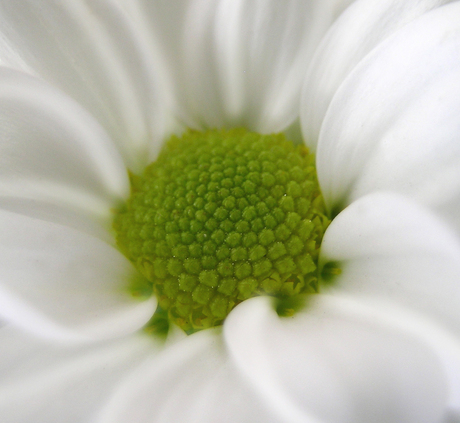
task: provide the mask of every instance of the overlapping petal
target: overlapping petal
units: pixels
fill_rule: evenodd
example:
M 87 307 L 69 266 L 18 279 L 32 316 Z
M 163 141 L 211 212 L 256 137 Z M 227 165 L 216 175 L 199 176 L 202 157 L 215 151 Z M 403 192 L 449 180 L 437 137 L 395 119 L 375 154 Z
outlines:
M 43 81 L 20 72 L 5 68 L 0 68 L 0 168 L 0 196 L 16 197 L 46 202 L 60 206 L 66 206 L 97 218 L 109 219 L 111 209 L 129 195 L 129 184 L 127 172 L 119 152 L 98 122 L 74 101 Z
M 38 2 L 31 0 L 24 0 L 16 2 L 0 2 L 0 26 L 1 30 L 0 57 L 2 63 L 20 67 L 44 78 L 82 104 L 104 127 L 118 146 L 128 166 L 136 170 L 147 163 L 149 149 L 157 150 L 163 134 L 164 120 L 161 88 L 151 55 L 147 53 L 141 37 L 137 36 L 135 27 L 113 0 L 96 0 L 92 2 L 48 0 Z
M 363 60 L 344 82 L 333 99 L 323 123 L 317 153 L 318 175 L 325 199 L 331 209 L 336 209 L 367 193 L 380 189 L 388 189 L 406 194 L 436 209 L 458 227 L 459 223 L 458 208 L 460 201 L 460 145 L 458 136 L 460 128 L 460 3 L 456 2 L 432 11 L 404 27 L 384 42 Z
M 322 265 L 329 263 L 341 269 L 341 273 L 333 278 L 326 292 L 335 296 L 345 294 L 358 303 L 365 304 L 371 310 L 386 314 L 387 319 L 409 325 L 405 328 L 416 336 L 427 341 L 442 361 L 449 388 L 449 396 L 445 422 L 457 421 L 460 415 L 460 344 L 458 340 L 460 316 L 458 306 L 460 299 L 460 244 L 457 236 L 437 215 L 400 195 L 392 193 L 373 193 L 352 203 L 333 220 L 324 237 L 321 252 Z M 415 317 L 410 317 L 408 313 L 415 312 Z
M 371 50 L 397 30 L 428 11 L 438 7 L 452 0 L 358 0 L 340 16 L 322 40 L 309 68 L 302 94 L 301 112 L 302 118 L 302 128 L 305 142 L 315 151 L 321 126 L 328 107 L 339 86 L 353 69 Z
M 1 251 L 0 316 L 28 330 L 44 336 L 72 340 L 86 340 L 119 336 L 137 330 L 147 322 L 155 308 L 155 298 L 142 302 L 132 297 L 127 288 L 131 280 L 140 277 L 125 257 L 114 248 L 114 239 L 110 229 L 113 209 L 130 193 L 127 171 L 119 151 L 100 124 L 80 105 L 62 92 L 39 79 L 11 69 L 0 68 L 1 163 L 0 178 L 0 247 Z
M 102 412 L 98 423 L 119 423 L 129 421 L 140 423 L 176 423 L 212 423 L 216 422 L 229 423 L 237 422 L 248 423 L 257 421 L 271 423 L 287 422 L 282 418 L 278 419 L 241 378 L 233 365 L 220 336 L 213 330 L 208 330 L 193 335 L 164 350 L 161 354 L 145 362 L 123 383 L 119 386 L 111 400 Z
M 129 293 L 128 286 L 140 277 L 130 262 L 116 249 L 102 240 L 74 228 L 26 214 L 0 210 L 0 268 L 2 269 L 0 283 L 0 317 L 40 336 L 71 341 L 85 341 L 110 338 L 125 335 L 140 329 L 150 318 L 155 308 L 156 301 L 153 297 L 144 301 L 135 298 Z
M 285 129 L 298 115 L 299 93 L 306 69 L 317 43 L 337 16 L 352 1 L 346 0 L 311 1 L 293 0 L 281 2 L 275 0 L 261 1 L 222 0 L 210 1 L 173 2 L 174 5 L 141 1 L 136 2 L 139 16 L 147 16 L 152 33 L 162 46 L 169 71 L 173 76 L 179 116 L 187 125 L 197 127 L 245 126 L 250 129 L 263 132 L 275 132 Z
M 439 421 L 444 414 L 448 396 L 443 369 L 439 359 L 429 346 L 403 328 L 378 319 L 372 311 L 360 313 L 358 302 L 347 308 L 342 298 L 319 295 L 303 311 L 292 318 L 279 319 L 268 298 L 261 297 L 246 301 L 237 307 L 228 318 L 224 328 L 226 342 L 237 365 L 277 415 L 289 422 L 354 423 L 399 421 L 397 422 L 427 422 Z
M 381 299 L 414 310 L 438 322 L 458 335 L 460 331 L 460 310 L 458 306 L 460 298 L 460 243 L 455 235 L 447 226 L 428 211 L 398 195 L 389 193 L 377 193 L 366 196 L 350 205 L 334 219 L 325 234 L 322 245 L 321 258 L 322 262 L 338 262 L 342 272 L 331 288 L 359 296 Z
M 412 333 L 428 342 L 442 361 L 449 387 L 448 411 L 455 422 L 460 414 L 460 352 L 458 340 L 460 316 L 458 306 L 460 299 L 460 243 L 452 230 L 433 213 L 402 196 L 392 193 L 373 193 L 352 203 L 333 220 L 324 237 L 321 252 L 322 265 L 332 263 L 341 269 L 341 274 L 336 276 L 328 292 L 334 295 L 347 294 L 356 301 L 360 302 L 375 310 L 382 309 L 393 318 L 409 324 L 409 319 L 402 314 L 398 315 L 398 309 L 411 310 L 421 317 L 416 318 L 418 329 L 411 329 Z M 442 335 L 444 331 L 452 341 L 445 342 Z
M 20 333 L 11 326 L 0 328 L 0 396 L 0 414 L 2 423 L 74 423 L 87 422 L 96 415 L 101 406 L 110 396 L 113 386 L 122 381 L 125 376 L 147 358 L 157 353 L 160 347 L 151 338 L 140 335 L 133 335 L 127 338 L 79 348 L 60 345 L 58 343 L 48 344 L 42 340 L 36 340 L 29 336 Z

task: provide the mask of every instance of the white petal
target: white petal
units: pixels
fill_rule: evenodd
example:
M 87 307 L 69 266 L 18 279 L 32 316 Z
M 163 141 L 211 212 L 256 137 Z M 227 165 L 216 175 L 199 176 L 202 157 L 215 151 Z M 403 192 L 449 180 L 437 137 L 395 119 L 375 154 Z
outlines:
M 335 93 L 342 82 L 359 62 L 364 57 L 375 47 L 394 32 L 424 13 L 452 0 L 357 0 L 340 16 L 322 40 L 309 68 L 302 94 L 301 115 L 304 138 L 310 147 L 315 151 L 321 126 L 328 107 Z
M 44 201 L 63 206 L 69 206 L 95 216 L 108 218 L 110 209 L 129 194 L 129 183 L 126 169 L 118 152 L 105 132 L 92 117 L 70 98 L 41 81 L 22 73 L 5 68 L 0 68 L 0 196 L 12 196 Z
M 41 336 L 76 341 L 83 341 L 120 336 L 137 330 L 147 322 L 153 313 L 156 302 L 154 298 L 144 301 L 134 298 L 129 292 L 129 286 L 139 275 L 132 265 L 119 251 L 101 240 L 67 226 L 3 210 L 0 210 L 0 316 L 9 321 Z
M 457 238 L 448 228 L 429 212 L 397 195 L 376 193 L 368 195 L 350 205 L 335 218 L 325 233 L 321 250 L 321 263 L 334 262 L 341 267 L 342 272 L 329 289 L 335 292 L 348 293 L 377 309 L 379 304 L 385 308 L 396 305 L 418 312 L 428 320 L 438 323 L 442 326 L 430 331 L 426 323 L 425 328 L 418 332 L 418 336 L 429 333 L 441 333 L 443 327 L 460 336 L 460 314 L 458 306 L 460 299 L 460 246 Z M 430 335 L 433 344 L 444 363 L 451 387 L 449 403 L 453 413 L 460 417 L 460 351 L 452 352 L 443 346 L 443 342 Z M 393 310 L 390 314 L 397 315 Z
M 261 407 L 260 401 L 241 379 L 229 359 L 220 335 L 216 330 L 208 330 L 193 335 L 165 350 L 158 357 L 146 362 L 123 384 L 118 388 L 97 423 L 122 423 L 134 421 L 138 423 L 228 423 L 250 423 L 255 422 L 280 423 L 286 421 L 277 419 Z
M 109 399 L 113 388 L 144 360 L 158 352 L 159 346 L 146 336 L 136 335 L 111 342 L 78 348 L 45 343 L 20 333 L 9 327 L 2 327 L 0 331 L 0 355 L 2 359 L 0 363 L 0 420 L 4 423 L 78 423 L 91 421 L 105 402 Z
M 370 192 L 381 189 L 401 192 L 435 208 L 460 227 L 458 211 L 460 203 L 460 145 L 459 141 L 460 119 L 460 3 L 456 2 L 430 12 L 406 26 L 389 38 L 363 60 L 344 82 L 331 103 L 323 123 L 318 149 L 318 175 L 326 201 L 331 208 L 336 208 Z
M 94 115 L 117 143 L 128 165 L 134 169 L 145 163 L 148 143 L 159 144 L 163 131 L 163 120 L 160 89 L 162 83 L 156 77 L 155 67 L 134 25 L 112 0 L 77 1 L 45 0 L 38 2 L 32 0 L 25 0 L 20 2 L 1 2 L 0 7 L 0 24 L 1 32 L 0 55 L 7 64 L 13 50 L 14 54 L 13 62 L 22 62 L 35 73 L 57 86 L 78 101 Z
M 177 102 L 181 107 L 178 113 L 188 124 L 197 127 L 245 126 L 250 129 L 265 132 L 275 132 L 286 128 L 298 115 L 299 91 L 307 65 L 318 42 L 335 18 L 352 1 L 348 0 L 325 0 L 320 2 L 308 0 L 292 0 L 281 2 L 276 0 L 262 1 L 224 0 L 210 2 L 188 1 L 181 7 L 176 6 L 148 5 L 153 2 L 140 1 L 140 8 L 151 14 L 152 30 L 161 44 L 169 67 L 175 79 Z
M 351 204 L 334 219 L 324 235 L 320 257 L 322 262 L 339 262 L 343 272 L 332 285 L 332 289 L 393 302 L 420 312 L 436 320 L 460 336 L 460 250 L 459 240 L 453 232 L 428 211 L 398 195 L 377 193 L 366 196 Z
M 404 331 L 376 319 L 371 314 L 360 316 L 352 310 L 342 309 L 340 299 L 320 295 L 314 297 L 305 311 L 289 319 L 280 319 L 274 311 L 269 298 L 261 297 L 243 302 L 228 317 L 224 327 L 226 340 L 237 364 L 264 398 L 285 421 L 321 423 L 408 422 L 415 423 L 439 421 L 444 412 L 447 399 L 447 388 L 441 366 L 435 354 L 420 340 Z
M 116 241 L 113 232 L 112 225 L 112 221 L 106 219 L 101 221 L 92 216 L 62 205 L 25 198 L 6 196 L 0 196 L 0 210 L 16 213 L 32 218 L 65 226 L 100 239 L 106 243 L 116 246 Z

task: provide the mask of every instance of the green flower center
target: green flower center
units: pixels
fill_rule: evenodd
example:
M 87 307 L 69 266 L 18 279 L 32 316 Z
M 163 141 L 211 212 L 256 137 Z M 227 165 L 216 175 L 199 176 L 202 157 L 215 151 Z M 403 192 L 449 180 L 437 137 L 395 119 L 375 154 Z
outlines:
M 236 305 L 249 298 L 259 295 L 270 295 L 285 299 L 317 291 L 317 257 L 324 231 L 329 223 L 317 181 L 314 158 L 304 146 L 297 146 L 286 140 L 283 134 L 262 135 L 241 129 L 228 130 L 189 131 L 180 138 L 173 136 L 165 145 L 156 162 L 149 165 L 141 176 L 132 176 L 132 194 L 122 209 L 117 213 L 114 222 L 119 247 L 149 281 L 158 300 L 160 314 L 188 332 L 219 325 Z

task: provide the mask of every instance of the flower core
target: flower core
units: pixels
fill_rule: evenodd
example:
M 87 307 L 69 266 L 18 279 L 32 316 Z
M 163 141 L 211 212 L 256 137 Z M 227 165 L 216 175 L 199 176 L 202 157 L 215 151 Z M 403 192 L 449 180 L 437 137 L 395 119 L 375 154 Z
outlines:
M 188 131 L 180 138 L 174 136 L 166 143 L 157 160 L 146 168 L 142 176 L 131 176 L 132 194 L 122 209 L 117 213 L 114 223 L 119 247 L 151 283 L 160 307 L 167 315 L 168 319 L 188 332 L 219 325 L 236 305 L 244 300 L 257 295 L 271 295 L 281 298 L 295 297 L 305 293 L 317 291 L 317 257 L 324 231 L 329 223 L 317 181 L 313 157 L 304 146 L 297 146 L 286 140 L 283 134 L 262 135 L 241 129 L 230 130 Z

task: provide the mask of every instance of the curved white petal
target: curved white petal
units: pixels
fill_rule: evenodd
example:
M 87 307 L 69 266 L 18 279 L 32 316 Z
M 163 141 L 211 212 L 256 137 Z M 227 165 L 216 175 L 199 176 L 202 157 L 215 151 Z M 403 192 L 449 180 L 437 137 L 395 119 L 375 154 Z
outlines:
M 423 341 L 403 329 L 376 318 L 371 312 L 358 314 L 353 307 L 342 307 L 342 299 L 320 295 L 313 298 L 305 310 L 291 318 L 278 318 L 268 297 L 260 297 L 243 302 L 229 316 L 224 326 L 225 339 L 237 365 L 275 412 L 289 422 L 335 423 L 394 422 L 429 423 L 440 420 L 446 409 L 448 387 L 441 363 L 436 355 Z
M 334 219 L 324 235 L 321 252 L 321 262 L 338 262 L 343 272 L 335 281 L 331 288 L 345 292 L 388 301 L 410 308 L 436 320 L 460 336 L 460 244 L 454 232 L 447 227 L 428 211 L 396 194 L 375 193 L 364 197 L 351 204 Z
M 146 323 L 153 314 L 156 302 L 153 297 L 143 302 L 129 294 L 129 286 L 140 276 L 128 260 L 117 250 L 100 239 L 60 224 L 0 209 L 0 316 L 9 321 L 41 336 L 71 341 L 83 341 L 115 337 L 136 331 Z
M 346 79 L 333 99 L 323 123 L 318 148 L 318 175 L 326 202 L 333 209 L 342 206 L 367 193 L 381 189 L 401 192 L 435 208 L 455 224 L 460 225 L 458 210 L 460 203 L 460 35 L 460 3 L 456 2 L 430 12 L 395 33 L 365 58 Z
M 13 51 L 12 65 L 18 65 L 21 69 L 28 68 L 64 91 L 79 102 L 95 116 L 116 142 L 127 164 L 134 170 L 145 164 L 150 142 L 157 149 L 163 134 L 163 108 L 161 96 L 161 82 L 157 78 L 154 64 L 135 26 L 112 0 L 79 1 L 43 0 L 38 3 L 33 0 L 25 0 L 17 2 L 0 2 L 0 60 L 8 64 Z
M 91 421 L 105 402 L 109 399 L 114 386 L 121 382 L 128 374 L 147 358 L 158 353 L 159 346 L 146 336 L 136 335 L 118 340 L 79 348 L 46 343 L 25 335 L 10 327 L 2 327 L 0 331 L 0 409 L 0 420 L 4 423 L 78 423 Z
M 235 0 L 205 1 L 194 0 L 187 2 L 174 2 L 173 7 L 168 3 L 141 1 L 135 2 L 140 10 L 144 10 L 151 21 L 151 29 L 159 41 L 174 79 L 179 116 L 190 126 L 201 127 L 242 126 L 262 132 L 275 132 L 285 129 L 298 115 L 299 92 L 305 72 L 314 50 L 320 39 L 336 17 L 352 1 L 348 0 L 325 0 L 320 2 L 308 0 L 291 0 L 280 2 L 276 0 L 251 1 Z
M 108 218 L 110 209 L 129 194 L 129 183 L 126 169 L 118 152 L 106 133 L 93 118 L 71 99 L 42 81 L 19 72 L 5 68 L 0 69 L 0 196 L 11 196 L 43 201 L 84 211 L 94 216 Z
M 229 359 L 220 335 L 216 330 L 207 330 L 193 335 L 166 349 L 157 357 L 145 362 L 125 383 L 121 384 L 96 423 L 122 423 L 134 421 L 138 423 L 235 423 L 246 423 L 259 422 L 276 423 L 287 422 L 283 419 L 278 419 L 268 411 L 243 381 Z
M 328 107 L 335 93 L 343 81 L 357 64 L 375 47 L 394 32 L 424 13 L 453 0 L 357 0 L 340 16 L 322 40 L 310 66 L 302 92 L 301 111 L 301 117 L 304 139 L 311 148 L 315 151 L 322 123 Z
M 32 218 L 65 226 L 99 239 L 108 244 L 115 246 L 116 242 L 112 227 L 112 222 L 108 220 L 97 220 L 94 216 L 86 214 L 72 208 L 50 202 L 40 201 L 32 199 L 10 196 L 0 196 L 0 210 L 19 214 Z

